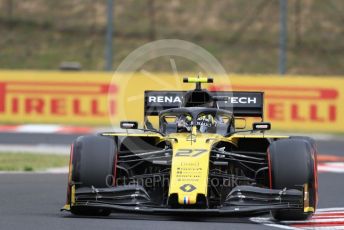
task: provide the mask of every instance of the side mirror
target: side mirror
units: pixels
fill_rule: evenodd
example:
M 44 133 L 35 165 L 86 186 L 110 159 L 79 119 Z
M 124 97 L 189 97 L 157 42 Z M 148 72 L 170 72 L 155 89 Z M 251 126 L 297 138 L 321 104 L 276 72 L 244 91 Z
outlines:
M 255 122 L 257 123 L 253 123 L 253 130 L 258 131 L 264 131 L 271 130 L 271 123 L 269 122 Z
M 121 121 L 120 124 L 120 128 L 125 129 L 137 129 L 138 127 L 138 122 L 134 121 Z
M 234 121 L 235 129 L 245 129 L 246 127 L 246 119 L 244 118 L 235 118 Z

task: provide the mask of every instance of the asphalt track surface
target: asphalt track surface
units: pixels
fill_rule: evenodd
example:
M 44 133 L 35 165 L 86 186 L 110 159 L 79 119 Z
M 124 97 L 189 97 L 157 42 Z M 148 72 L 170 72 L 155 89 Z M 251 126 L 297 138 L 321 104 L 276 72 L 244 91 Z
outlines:
M 254 222 L 248 217 L 221 217 L 213 218 L 201 216 L 194 216 L 190 217 L 180 216 L 159 216 L 124 214 L 113 214 L 108 217 L 99 218 L 95 217 L 75 217 L 68 213 L 58 211 L 64 204 L 65 198 L 67 174 L 0 174 L 0 230 L 21 229 L 44 230 L 83 229 L 81 230 L 95 229 L 157 229 L 172 230 L 181 229 L 185 230 L 220 229 L 279 229 L 274 227 L 261 224 Z M 325 172 L 319 174 L 319 208 L 344 207 L 344 174 L 340 173 L 329 173 Z M 75 136 L 71 135 L 24 135 L 13 134 L 13 135 L 0 134 L 1 144 L 11 142 L 25 144 L 36 144 L 41 142 L 45 144 L 67 144 L 71 143 Z M 335 155 L 344 157 L 344 142 L 341 140 L 328 140 L 324 141 L 317 141 L 318 147 L 320 153 Z

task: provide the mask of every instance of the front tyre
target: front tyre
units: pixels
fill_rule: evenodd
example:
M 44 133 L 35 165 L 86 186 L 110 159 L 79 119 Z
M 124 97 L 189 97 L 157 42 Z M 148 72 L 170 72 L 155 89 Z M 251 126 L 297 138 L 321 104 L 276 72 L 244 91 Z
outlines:
M 282 139 L 274 142 L 270 145 L 268 150 L 271 180 L 271 188 L 276 189 L 300 189 L 304 184 L 308 184 L 309 200 L 309 208 L 305 210 L 304 208 L 300 209 L 277 210 L 272 212 L 273 217 L 278 220 L 304 220 L 309 218 L 315 211 L 317 203 L 317 189 L 316 150 L 313 144 L 306 139 L 296 139 Z
M 82 136 L 75 140 L 72 146 L 72 153 L 71 181 L 79 188 L 86 187 L 105 188 L 112 184 L 112 176 L 114 173 L 114 166 L 116 159 L 117 148 L 113 139 L 101 136 Z M 106 216 L 110 214 L 110 210 L 104 209 L 84 207 L 74 207 L 71 204 L 71 212 L 76 215 Z

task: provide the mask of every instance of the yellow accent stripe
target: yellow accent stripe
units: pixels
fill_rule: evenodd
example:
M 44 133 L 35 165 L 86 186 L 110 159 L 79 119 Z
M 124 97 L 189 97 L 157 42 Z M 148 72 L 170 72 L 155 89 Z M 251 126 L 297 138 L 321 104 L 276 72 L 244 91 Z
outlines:
M 314 212 L 314 208 L 312 207 L 305 207 L 304 210 L 304 212 Z
M 61 210 L 68 211 L 70 211 L 71 210 L 70 205 L 67 204 L 63 206 Z
M 71 190 L 71 205 L 74 205 L 75 203 L 75 185 L 72 185 Z
M 289 138 L 289 136 L 282 135 L 278 135 L 264 134 L 256 133 L 258 134 L 246 134 L 248 135 L 240 134 L 235 134 L 230 137 L 230 138 L 234 139 L 235 138 Z
M 187 77 L 188 83 L 208 83 L 208 78 L 204 77 L 197 78 L 195 77 L 189 77 L 188 79 Z
M 304 210 L 305 214 L 307 212 L 314 212 L 314 208 L 309 206 L 309 187 L 307 183 L 305 184 L 304 185 Z
M 139 136 L 146 137 L 148 136 L 153 137 L 157 137 L 161 138 L 162 136 L 158 134 L 148 134 L 150 133 L 144 134 L 139 134 L 127 133 L 129 134 L 125 133 L 104 133 L 100 135 L 105 136 L 130 136 L 141 137 Z

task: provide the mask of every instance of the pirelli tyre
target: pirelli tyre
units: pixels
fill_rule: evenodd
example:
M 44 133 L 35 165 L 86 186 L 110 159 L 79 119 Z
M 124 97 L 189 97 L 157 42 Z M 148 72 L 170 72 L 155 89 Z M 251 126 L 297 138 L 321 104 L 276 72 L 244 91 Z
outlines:
M 114 140 L 110 138 L 101 136 L 93 136 L 81 136 L 75 140 L 72 146 L 72 165 L 71 180 L 77 188 L 87 187 L 104 188 L 112 184 L 113 175 L 117 149 Z M 99 215 L 104 216 L 110 214 L 110 210 L 94 208 L 74 207 L 71 204 L 71 212 L 76 215 Z
M 315 211 L 317 204 L 317 176 L 316 147 L 314 141 L 311 139 L 298 137 L 294 137 L 289 139 L 282 139 L 274 142 L 269 146 L 268 151 L 270 179 L 270 186 L 274 189 L 303 189 L 305 184 L 307 186 L 308 196 L 303 204 L 303 208 L 297 209 L 289 209 L 274 211 L 272 213 L 273 217 L 278 220 L 304 220 L 309 218 Z

